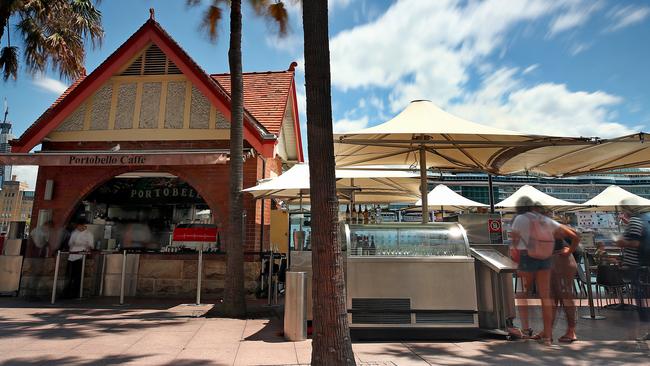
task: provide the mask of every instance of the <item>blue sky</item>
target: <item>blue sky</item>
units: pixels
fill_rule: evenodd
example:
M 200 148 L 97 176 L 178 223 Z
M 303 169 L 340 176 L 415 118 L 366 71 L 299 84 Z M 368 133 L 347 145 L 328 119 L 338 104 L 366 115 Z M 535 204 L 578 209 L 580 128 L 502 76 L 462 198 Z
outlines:
M 399 1 L 367 0 L 330 0 L 330 26 L 334 124 L 336 131 L 347 131 L 380 123 L 392 117 L 414 99 L 429 99 L 451 112 L 484 124 L 535 133 L 610 137 L 650 129 L 650 72 L 646 69 L 650 58 L 650 1 L 578 0 L 490 0 L 484 1 L 462 0 L 405 0 Z M 199 9 L 186 9 L 184 1 L 112 0 L 101 2 L 106 36 L 101 48 L 88 51 L 87 68 L 90 72 L 133 33 L 148 17 L 148 8 L 155 7 L 157 20 L 207 72 L 227 72 L 228 17 L 225 13 L 219 41 L 212 45 L 198 30 Z M 302 34 L 300 8 L 290 4 L 291 33 L 282 40 L 274 35 L 273 27 L 247 9 L 244 20 L 243 58 L 245 71 L 284 70 L 295 60 L 302 64 Z M 20 135 L 55 99 L 68 81 L 59 80 L 55 72 L 36 77 L 21 72 L 18 81 L 0 84 L 0 97 L 8 98 L 15 134 Z M 297 79 L 302 125 L 305 134 L 304 80 L 300 64 Z M 17 169 L 29 181 L 33 180 L 34 170 Z

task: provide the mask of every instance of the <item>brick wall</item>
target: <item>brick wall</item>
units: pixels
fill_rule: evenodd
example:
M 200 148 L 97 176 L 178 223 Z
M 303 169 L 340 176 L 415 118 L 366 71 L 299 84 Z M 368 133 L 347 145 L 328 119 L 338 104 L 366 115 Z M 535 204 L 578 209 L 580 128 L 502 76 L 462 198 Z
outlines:
M 55 167 L 40 167 L 35 190 L 35 196 L 31 219 L 36 225 L 39 209 L 51 209 L 55 226 L 64 226 L 70 219 L 81 200 L 102 184 L 117 175 L 132 171 L 142 170 L 172 173 L 190 184 L 203 198 L 212 211 L 215 223 L 226 229 L 229 215 L 229 164 L 215 165 L 167 166 L 120 166 L 92 167 L 75 166 Z M 260 224 L 265 226 L 264 247 L 268 249 L 270 216 L 270 200 L 265 200 L 264 224 L 261 220 L 262 203 L 254 200 L 250 194 L 245 193 L 243 198 L 246 220 L 245 251 L 256 252 L 260 250 Z M 248 157 L 244 165 L 244 188 L 256 185 L 258 180 L 262 178 L 262 156 Z M 46 180 L 54 180 L 53 199 L 48 201 L 43 200 Z M 277 170 L 279 165 L 277 159 L 267 159 L 265 178 L 269 177 L 271 169 Z M 82 147 L 76 146 L 81 150 L 111 145 L 111 143 L 88 143 Z M 67 150 L 73 147 L 67 144 L 56 144 L 57 149 Z M 34 255 L 34 251 L 31 247 L 27 255 Z

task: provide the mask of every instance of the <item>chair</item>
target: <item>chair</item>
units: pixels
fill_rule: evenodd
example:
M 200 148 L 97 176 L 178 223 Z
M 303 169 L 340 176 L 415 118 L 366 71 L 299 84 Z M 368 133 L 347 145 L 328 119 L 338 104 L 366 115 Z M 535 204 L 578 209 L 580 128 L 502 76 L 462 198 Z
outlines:
M 597 285 L 603 288 L 607 296 L 606 301 L 609 305 L 623 305 L 624 302 L 623 297 L 623 292 L 627 285 L 623 279 L 623 274 L 619 266 L 608 264 L 598 265 L 598 271 L 596 279 Z M 615 304 L 617 303 L 610 304 L 609 301 L 612 297 L 609 295 L 614 295 L 621 300 L 620 304 Z

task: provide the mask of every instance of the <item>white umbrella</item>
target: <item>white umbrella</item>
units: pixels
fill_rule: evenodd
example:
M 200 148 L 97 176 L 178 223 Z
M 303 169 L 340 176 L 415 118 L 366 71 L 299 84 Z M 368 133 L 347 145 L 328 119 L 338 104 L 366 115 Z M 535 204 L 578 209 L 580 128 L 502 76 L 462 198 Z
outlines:
M 650 207 L 650 200 L 634 194 L 616 185 L 611 185 L 594 197 L 581 205 L 585 209 L 589 209 L 592 211 L 617 211 L 619 206 L 620 206 L 624 200 L 626 206 L 635 206 L 639 208 L 646 207 Z
M 578 206 L 578 204 L 556 198 L 544 193 L 529 185 L 525 185 L 521 187 L 510 196 L 504 200 L 495 205 L 495 207 L 502 208 L 514 208 L 517 206 L 517 202 L 520 198 L 525 196 L 530 198 L 533 202 L 541 204 L 543 206 L 556 209 L 561 208 L 569 208 Z
M 433 167 L 443 170 L 478 170 L 495 174 L 513 173 L 524 169 L 518 166 L 509 166 L 510 172 L 501 168 L 511 158 L 532 149 L 552 145 L 572 145 L 593 144 L 592 139 L 529 135 L 517 132 L 486 126 L 457 117 L 442 110 L 429 101 L 413 101 L 394 118 L 379 125 L 358 131 L 342 134 L 335 134 L 335 155 L 338 168 L 372 164 L 405 165 L 420 166 L 421 196 L 426 197 L 427 191 L 427 183 L 426 168 Z M 426 198 L 423 207 L 423 223 L 428 220 Z
M 357 169 L 351 170 L 336 170 L 337 182 L 337 190 L 346 193 L 349 199 L 354 193 L 354 201 L 361 203 L 378 203 L 411 202 L 418 198 L 419 186 L 418 175 L 411 172 L 388 170 Z M 297 164 L 279 176 L 261 181 L 258 185 L 242 190 L 250 193 L 256 198 L 267 198 L 272 197 L 276 198 L 293 199 L 305 198 L 307 202 L 310 188 L 309 164 Z
M 457 193 L 445 185 L 440 184 L 428 193 L 427 198 L 429 207 L 440 207 L 442 211 L 444 208 L 463 209 L 471 207 L 487 207 L 487 205 L 469 199 Z M 414 204 L 417 206 L 422 206 L 422 200 L 420 199 Z

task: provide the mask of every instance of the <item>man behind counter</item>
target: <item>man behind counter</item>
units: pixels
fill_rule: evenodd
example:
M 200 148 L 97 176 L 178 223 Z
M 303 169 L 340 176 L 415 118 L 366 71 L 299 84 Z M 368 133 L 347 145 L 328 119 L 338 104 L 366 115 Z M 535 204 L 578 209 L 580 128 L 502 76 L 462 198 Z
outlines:
M 81 221 L 76 224 L 76 228 L 72 233 L 69 240 L 69 247 L 70 253 L 68 259 L 68 271 L 69 282 L 64 295 L 68 298 L 73 298 L 78 296 L 81 283 L 82 259 L 84 255 L 80 252 L 85 252 L 94 249 L 94 239 L 92 233 L 88 231 L 85 222 Z

